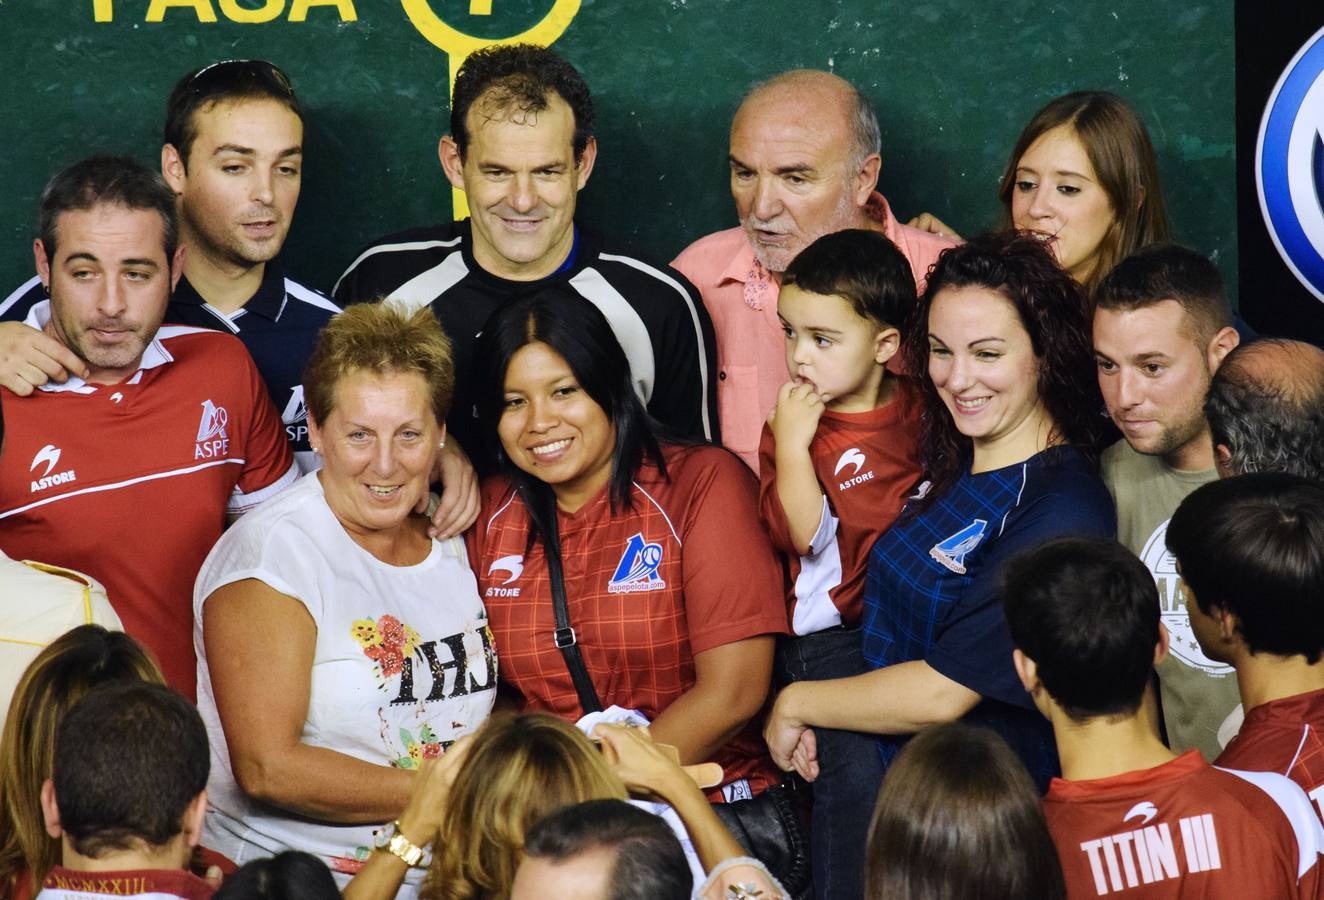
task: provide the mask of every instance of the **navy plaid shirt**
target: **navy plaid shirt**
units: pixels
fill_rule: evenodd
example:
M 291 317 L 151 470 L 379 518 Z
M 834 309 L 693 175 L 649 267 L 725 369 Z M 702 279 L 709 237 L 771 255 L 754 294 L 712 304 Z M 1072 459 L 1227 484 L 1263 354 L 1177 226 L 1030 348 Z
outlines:
M 1044 748 L 1052 749 L 1051 731 L 1018 681 L 1011 662 L 1012 645 L 998 595 L 1001 563 L 1015 554 L 1050 538 L 1071 534 L 1116 536 L 1113 502 L 1095 468 L 1072 446 L 1050 448 L 1019 464 L 977 474 L 965 473 L 946 493 L 916 515 L 905 515 L 879 539 L 870 554 L 864 598 L 863 649 L 865 660 L 875 668 L 920 659 L 939 672 L 986 698 L 965 718 L 995 728 L 1022 754 L 1036 779 L 1044 782 L 1057 761 L 1044 759 Z M 879 744 L 886 765 L 904 744 L 904 737 L 883 737 Z

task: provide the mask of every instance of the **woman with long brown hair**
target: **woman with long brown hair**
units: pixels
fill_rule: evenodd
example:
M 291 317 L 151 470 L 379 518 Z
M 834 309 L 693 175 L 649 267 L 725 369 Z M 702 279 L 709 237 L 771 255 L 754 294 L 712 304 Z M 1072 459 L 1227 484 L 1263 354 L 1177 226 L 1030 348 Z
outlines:
M 1139 115 L 1122 97 L 1106 91 L 1077 91 L 1054 98 L 1036 113 L 1018 136 L 999 183 L 998 196 L 1004 209 L 1003 225 L 1032 233 L 1049 243 L 1063 268 L 1091 294 L 1101 279 L 1119 262 L 1140 247 L 1169 240 L 1168 222 L 1153 143 Z M 955 231 L 927 212 L 909 224 L 959 239 Z
M 1063 534 L 1116 535 L 1114 504 L 1097 472 L 1097 454 L 1107 430 L 1091 351 L 1088 306 L 1081 287 L 1059 266 L 1043 243 L 1023 233 L 1006 232 L 976 238 L 943 252 L 903 334 L 908 371 L 922 374 L 924 435 L 920 443 L 925 478 L 894 525 L 878 539 L 869 556 L 864 597 L 863 656 L 873 670 L 848 678 L 793 683 L 781 691 L 764 731 L 775 762 L 812 780 L 818 772 L 815 726 L 875 734 L 884 766 L 888 766 L 911 735 L 930 725 L 961 719 L 990 727 L 1004 737 L 1044 788 L 1058 767 L 1051 731 L 1016 676 L 997 582 L 1002 563 L 1021 549 Z
M 951 723 L 932 727 L 916 736 L 898 756 L 883 783 L 870 828 L 865 863 L 865 900 L 1022 900 L 1065 900 L 1065 889 L 1061 867 L 1040 804 L 1040 797 L 1023 766 L 1000 737 L 986 729 Z

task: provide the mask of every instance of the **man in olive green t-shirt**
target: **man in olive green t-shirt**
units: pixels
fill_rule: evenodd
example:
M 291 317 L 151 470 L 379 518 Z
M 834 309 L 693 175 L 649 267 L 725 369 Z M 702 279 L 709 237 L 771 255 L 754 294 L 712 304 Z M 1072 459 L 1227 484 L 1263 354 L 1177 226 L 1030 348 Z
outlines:
M 1196 747 L 1211 761 L 1236 732 L 1241 720 L 1239 693 L 1233 668 L 1204 656 L 1190 626 L 1182 584 L 1164 540 L 1169 517 L 1183 498 L 1197 487 L 1216 478 L 1213 445 L 1202 405 L 1213 374 L 1239 340 L 1217 268 L 1200 254 L 1171 244 L 1146 247 L 1122 262 L 1099 286 L 1092 332 L 1100 386 L 1109 414 L 1125 438 L 1103 452 L 1102 474 L 1118 508 L 1119 540 L 1142 559 L 1155 577 L 1160 596 L 1162 619 L 1170 634 L 1171 651 L 1158 669 L 1164 718 L 1172 748 L 1179 752 Z

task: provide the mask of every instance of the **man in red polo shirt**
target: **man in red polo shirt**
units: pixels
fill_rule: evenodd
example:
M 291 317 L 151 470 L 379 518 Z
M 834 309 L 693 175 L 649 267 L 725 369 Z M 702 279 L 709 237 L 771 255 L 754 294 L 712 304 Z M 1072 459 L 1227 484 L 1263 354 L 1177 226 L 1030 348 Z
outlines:
M 224 527 L 226 514 L 239 514 L 292 483 L 297 474 L 279 418 L 245 347 L 232 335 L 161 323 L 172 288 L 181 275 L 184 250 L 179 246 L 174 194 L 159 176 L 129 158 L 93 157 L 65 168 L 48 183 L 41 200 L 41 235 L 34 243 L 35 266 L 51 298 L 32 307 L 28 320 L 85 362 L 89 375 L 45 384 L 25 398 L 6 391 L 7 444 L 0 465 L 0 548 L 13 559 L 33 558 L 86 572 L 102 583 L 125 628 L 152 651 L 170 683 L 192 700 L 195 689 L 191 593 L 197 570 Z

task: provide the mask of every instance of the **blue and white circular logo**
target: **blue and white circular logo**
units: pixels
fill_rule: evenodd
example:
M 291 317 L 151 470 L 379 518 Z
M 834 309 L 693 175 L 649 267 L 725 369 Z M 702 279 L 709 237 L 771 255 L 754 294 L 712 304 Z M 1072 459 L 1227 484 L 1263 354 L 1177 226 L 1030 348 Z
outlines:
M 1324 28 L 1307 41 L 1287 66 L 1270 96 L 1260 127 L 1257 144 L 1255 173 L 1260 206 L 1270 234 L 1285 263 L 1308 290 L 1324 301 Z

